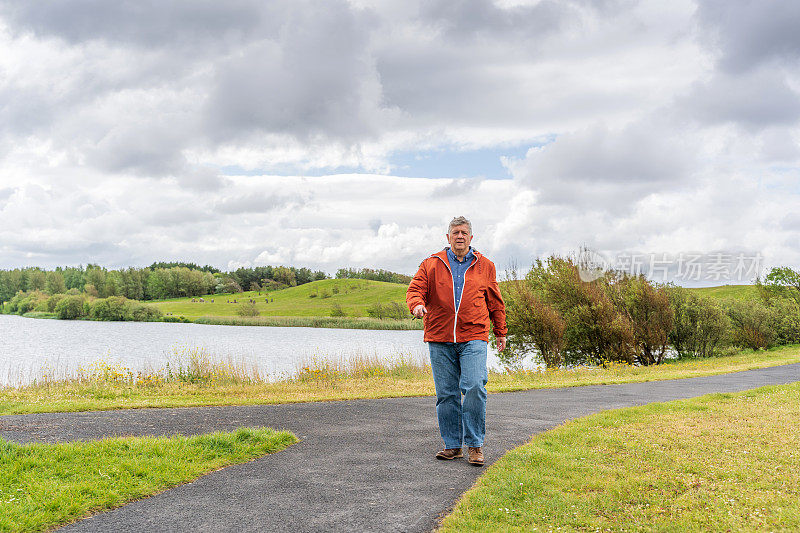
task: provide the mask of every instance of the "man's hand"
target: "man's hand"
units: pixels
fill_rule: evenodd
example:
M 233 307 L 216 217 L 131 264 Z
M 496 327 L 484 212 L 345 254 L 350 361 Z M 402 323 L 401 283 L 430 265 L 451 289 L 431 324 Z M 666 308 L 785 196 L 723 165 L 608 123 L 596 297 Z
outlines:
M 419 305 L 414 308 L 414 309 L 412 314 L 417 318 L 422 318 L 427 311 L 426 307 L 423 305 Z
M 507 342 L 507 338 L 505 337 L 500 337 L 498 338 L 497 339 L 497 344 L 498 352 L 502 352 L 506 347 Z

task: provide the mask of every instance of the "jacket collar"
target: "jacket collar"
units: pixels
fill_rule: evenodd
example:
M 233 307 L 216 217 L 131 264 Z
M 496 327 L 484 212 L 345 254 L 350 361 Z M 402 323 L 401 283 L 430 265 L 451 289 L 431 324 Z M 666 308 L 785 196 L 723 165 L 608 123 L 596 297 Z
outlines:
M 449 266 L 449 261 L 447 255 L 447 248 L 445 248 L 439 252 L 432 254 L 431 257 L 438 257 L 441 259 Z M 472 264 L 475 264 L 480 259 L 482 255 L 474 248 L 472 248 L 472 253 L 474 254 L 475 258 Z

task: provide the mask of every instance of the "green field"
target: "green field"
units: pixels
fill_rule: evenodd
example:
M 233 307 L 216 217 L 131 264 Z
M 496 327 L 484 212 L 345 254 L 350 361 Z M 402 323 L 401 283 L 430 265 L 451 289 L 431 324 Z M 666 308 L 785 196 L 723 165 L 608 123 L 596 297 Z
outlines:
M 368 308 L 378 303 L 384 306 L 394 303 L 400 305 L 407 319 L 411 316 L 406 310 L 405 298 L 407 285 L 355 279 L 326 279 L 276 291 L 259 293 L 254 291 L 232 294 L 205 295 L 200 303 L 199 298 L 181 298 L 149 302 L 167 315 L 193 320 L 203 317 L 237 317 L 241 303 L 254 298 L 259 317 L 329 317 L 335 304 L 339 305 L 347 317 L 366 317 Z M 729 299 L 749 299 L 759 297 L 754 285 L 725 285 L 716 287 L 693 288 L 687 289 L 699 295 Z
M 250 291 L 234 294 L 221 294 L 204 296 L 205 303 L 192 302 L 192 298 L 185 298 L 155 301 L 151 303 L 165 313 L 188 318 L 238 316 L 237 312 L 243 302 L 254 299 L 260 316 L 330 316 L 333 305 L 338 303 L 347 316 L 363 317 L 367 315 L 367 308 L 377 303 L 384 305 L 397 302 L 410 319 L 405 302 L 407 285 L 356 279 L 326 279 L 271 292 L 260 292 Z M 265 302 L 268 297 L 271 301 Z
M 742 300 L 755 299 L 759 297 L 756 286 L 754 285 L 724 285 L 713 287 L 691 288 L 687 289 L 699 296 L 706 296 L 723 299 L 729 299 Z

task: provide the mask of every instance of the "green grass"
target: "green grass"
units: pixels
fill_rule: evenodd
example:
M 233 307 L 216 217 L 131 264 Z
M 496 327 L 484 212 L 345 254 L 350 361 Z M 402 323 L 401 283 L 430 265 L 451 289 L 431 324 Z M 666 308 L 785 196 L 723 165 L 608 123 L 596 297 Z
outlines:
M 434 395 L 434 387 L 429 363 L 400 355 L 388 361 L 372 356 L 353 357 L 345 361 L 312 361 L 298 367 L 293 374 L 277 381 L 271 381 L 260 375 L 254 366 L 241 363 L 219 361 L 202 351 L 195 350 L 170 368 L 137 375 L 126 368 L 99 362 L 75 378 L 69 379 L 56 375 L 43 374 L 32 386 L 0 388 L 0 415 L 153 407 L 181 407 L 211 405 L 244 405 Z M 745 351 L 731 356 L 679 361 L 652 367 L 614 365 L 607 368 L 579 368 L 568 370 L 490 372 L 487 390 L 491 393 L 532 389 L 637 382 L 705 376 L 800 362 L 800 346 L 789 346 L 759 352 Z
M 687 289 L 693 292 L 699 296 L 705 296 L 723 299 L 746 300 L 759 298 L 756 285 L 722 285 L 724 286 L 693 288 Z
M 204 296 L 206 303 L 192 302 L 192 298 L 184 298 L 149 302 L 145 302 L 157 307 L 163 312 L 192 319 L 202 317 L 236 317 L 241 303 L 251 298 L 257 301 L 256 307 L 261 316 L 307 317 L 318 316 L 330 316 L 332 305 L 337 302 L 348 316 L 364 317 L 369 306 L 379 302 L 385 305 L 392 302 L 398 302 L 406 310 L 405 298 L 407 285 L 367 280 L 345 279 L 327 279 L 313 282 L 277 291 L 259 294 L 251 291 L 229 295 L 224 294 Z M 266 303 L 264 298 L 271 298 L 272 302 Z M 232 303 L 235 298 L 238 303 Z M 213 298 L 215 303 L 209 302 Z
M 132 500 L 149 496 L 229 465 L 245 462 L 269 453 L 277 452 L 296 442 L 297 438 L 289 432 L 278 432 L 264 428 L 242 428 L 234 432 L 185 437 L 110 438 L 99 441 L 53 444 L 17 444 L 0 439 L 0 531 L 40 531 L 70 522 L 97 512 L 116 507 Z
M 257 317 L 202 317 L 194 319 L 193 323 L 205 324 L 248 326 L 300 327 L 360 329 L 383 330 L 423 330 L 423 324 L 421 320 L 406 319 L 402 320 L 382 319 L 367 317 L 341 317 L 307 316 L 290 317 L 284 316 L 261 316 Z
M 31 311 L 21 315 L 24 317 L 29 318 L 52 319 L 57 319 L 57 313 L 52 313 L 41 311 Z
M 800 383 L 786 386 L 769 387 L 738 394 L 715 394 L 696 399 L 611 411 L 569 422 L 510 452 L 493 465 L 459 501 L 452 514 L 445 519 L 440 532 L 481 531 L 671 531 L 675 532 L 736 531 L 800 531 Z

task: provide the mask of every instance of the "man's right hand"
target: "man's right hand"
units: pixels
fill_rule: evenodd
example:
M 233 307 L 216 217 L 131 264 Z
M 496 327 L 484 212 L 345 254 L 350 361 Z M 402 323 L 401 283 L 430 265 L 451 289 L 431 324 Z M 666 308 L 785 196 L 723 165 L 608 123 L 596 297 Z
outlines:
M 417 318 L 422 318 L 427 311 L 426 307 L 423 305 L 419 305 L 414 308 L 414 309 L 412 314 Z

